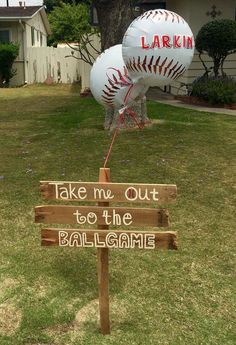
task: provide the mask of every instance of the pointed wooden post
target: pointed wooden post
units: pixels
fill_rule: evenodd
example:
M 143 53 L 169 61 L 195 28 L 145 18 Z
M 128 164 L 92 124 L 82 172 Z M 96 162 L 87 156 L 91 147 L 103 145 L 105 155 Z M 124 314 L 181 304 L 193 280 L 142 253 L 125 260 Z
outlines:
M 98 279 L 99 299 L 100 321 L 101 332 L 103 335 L 110 334 L 109 306 L 109 252 L 108 248 L 97 248 L 97 261 Z M 99 182 L 102 183 L 110 182 L 110 168 L 100 168 L 99 178 Z M 107 230 L 110 228 L 106 225 L 98 225 L 98 229 Z M 99 202 L 97 206 L 109 206 L 109 202 Z

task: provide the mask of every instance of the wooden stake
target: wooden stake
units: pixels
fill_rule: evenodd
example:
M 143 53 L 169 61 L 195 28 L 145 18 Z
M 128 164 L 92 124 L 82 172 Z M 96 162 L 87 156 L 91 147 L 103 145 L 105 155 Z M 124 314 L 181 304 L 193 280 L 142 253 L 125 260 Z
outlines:
M 101 332 L 103 335 L 110 334 L 109 306 L 109 248 L 97 248 L 97 257 L 98 265 L 97 263 L 98 277 L 99 301 L 100 318 L 100 322 Z M 99 182 L 105 183 L 110 182 L 110 168 L 100 168 L 99 178 Z M 104 225 L 98 225 L 98 229 L 103 230 L 108 230 L 110 226 Z M 99 202 L 98 205 L 104 207 L 109 206 L 109 202 Z

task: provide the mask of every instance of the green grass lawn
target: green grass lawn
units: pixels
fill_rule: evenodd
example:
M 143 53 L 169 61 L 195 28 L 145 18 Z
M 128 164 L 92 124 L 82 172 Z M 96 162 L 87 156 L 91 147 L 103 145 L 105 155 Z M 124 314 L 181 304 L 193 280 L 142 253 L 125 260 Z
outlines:
M 103 130 L 103 110 L 92 98 L 80 98 L 77 90 L 68 86 L 33 86 L 19 89 L 1 89 L 0 94 L 0 225 L 1 232 L 0 269 L 0 345 L 80 345 L 117 344 L 194 345 L 232 345 L 236 343 L 235 304 L 235 263 L 236 117 L 224 115 L 205 113 L 148 102 L 148 113 L 153 122 L 151 127 L 141 130 L 120 131 L 114 146 L 109 163 L 112 182 L 163 183 L 177 184 L 178 190 L 177 203 L 169 207 L 172 223 L 170 229 L 178 231 L 179 251 L 110 250 L 110 263 L 111 335 L 105 337 L 100 334 L 97 323 L 97 300 L 96 249 L 76 249 L 48 248 L 40 246 L 40 225 L 34 224 L 34 206 L 46 203 L 39 193 L 39 180 L 96 181 L 111 140 L 111 134 Z

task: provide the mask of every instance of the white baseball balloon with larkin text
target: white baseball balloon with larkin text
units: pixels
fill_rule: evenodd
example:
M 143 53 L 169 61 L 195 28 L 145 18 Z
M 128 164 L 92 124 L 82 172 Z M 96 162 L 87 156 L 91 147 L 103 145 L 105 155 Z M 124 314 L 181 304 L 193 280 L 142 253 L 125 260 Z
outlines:
M 146 85 L 136 83 L 134 84 L 125 65 L 122 55 L 122 45 L 115 45 L 104 51 L 96 60 L 91 70 L 90 77 L 90 88 L 93 95 L 99 103 L 106 107 L 117 109 L 127 106 L 132 105 L 138 97 L 142 97 L 146 92 L 148 88 Z
M 123 58 L 127 68 L 134 82 L 142 82 L 149 86 L 159 86 L 169 84 L 174 80 L 178 79 L 188 68 L 192 60 L 194 52 L 194 39 L 192 31 L 186 21 L 180 16 L 173 12 L 161 9 L 148 11 L 134 20 L 129 27 L 126 32 L 123 39 L 122 50 Z

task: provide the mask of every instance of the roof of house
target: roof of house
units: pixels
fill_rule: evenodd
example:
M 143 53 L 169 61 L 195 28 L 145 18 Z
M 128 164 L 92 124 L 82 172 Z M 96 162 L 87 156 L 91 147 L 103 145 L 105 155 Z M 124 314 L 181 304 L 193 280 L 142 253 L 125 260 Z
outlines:
M 0 7 L 0 18 L 17 18 L 21 17 L 22 18 L 30 18 L 34 16 L 42 7 L 43 6 L 29 6 L 23 7 L 25 6 L 10 7 L 12 6 L 8 7 L 4 6 L 6 7 Z
M 43 21 L 48 34 L 51 34 L 50 24 L 49 24 L 46 12 L 44 6 L 25 6 L 27 7 L 21 6 L 15 6 L 17 7 L 10 6 L 8 7 L 4 6 L 6 7 L 0 7 L 0 21 L 13 21 L 24 20 L 28 20 L 32 18 L 39 12 L 40 12 Z

